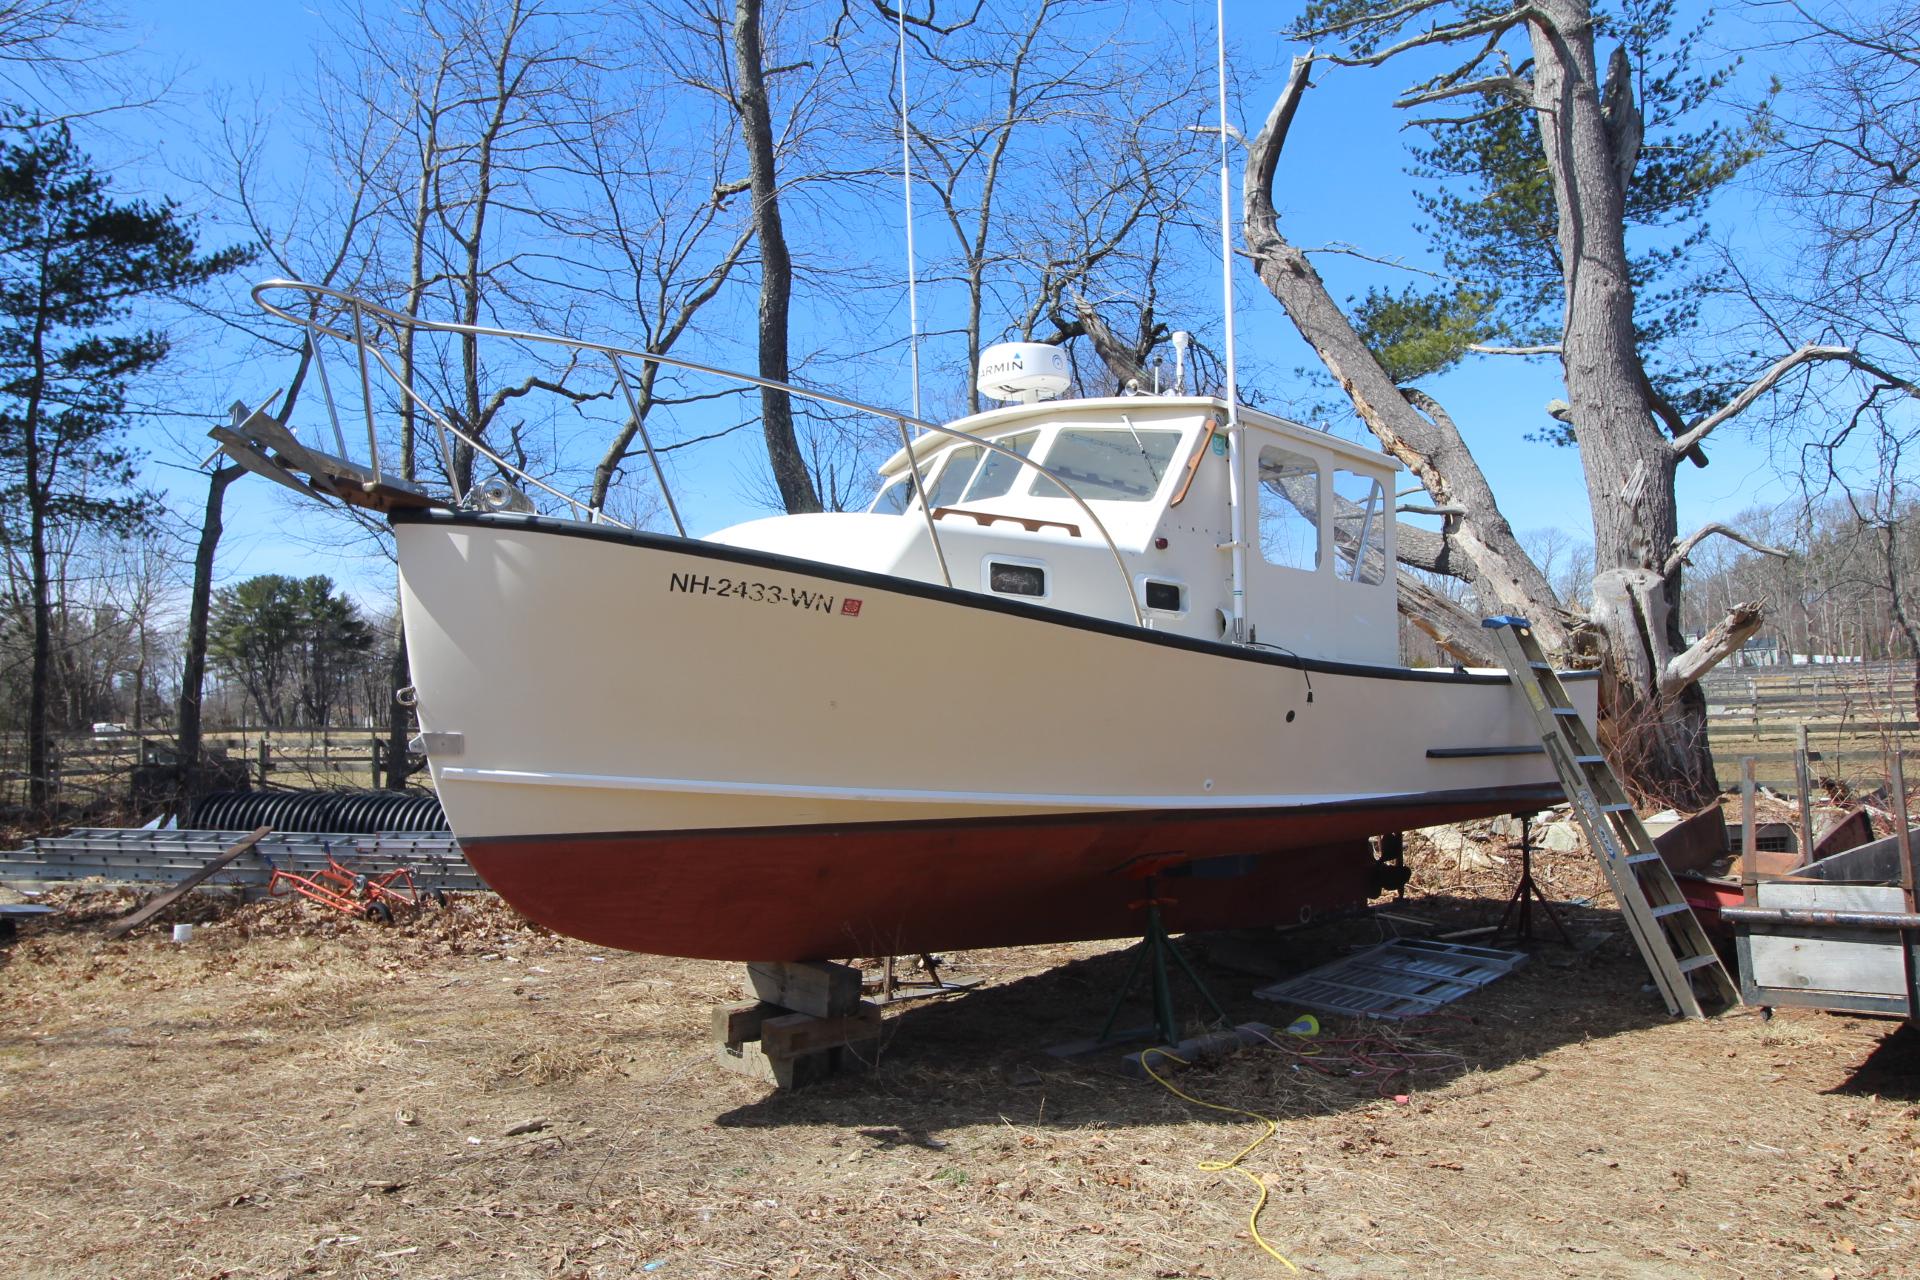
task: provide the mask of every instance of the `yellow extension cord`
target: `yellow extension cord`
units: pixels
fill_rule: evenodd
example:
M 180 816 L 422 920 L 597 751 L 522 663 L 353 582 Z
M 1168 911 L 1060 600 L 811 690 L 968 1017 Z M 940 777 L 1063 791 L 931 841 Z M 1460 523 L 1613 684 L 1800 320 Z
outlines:
M 1182 1066 L 1190 1065 L 1187 1061 L 1164 1049 L 1156 1048 L 1141 1053 L 1140 1062 L 1149 1077 L 1188 1103 L 1211 1110 L 1248 1117 L 1263 1124 L 1266 1131 L 1244 1147 L 1227 1161 L 1205 1160 L 1195 1165 L 1200 1171 L 1213 1172 L 1235 1171 L 1253 1182 L 1260 1193 L 1248 1219 L 1249 1230 L 1256 1244 L 1295 1274 L 1299 1271 L 1294 1263 L 1270 1245 L 1260 1233 L 1257 1224 L 1268 1198 L 1268 1187 L 1261 1178 L 1241 1166 L 1242 1161 L 1277 1132 L 1277 1121 L 1261 1113 L 1201 1100 L 1183 1091 L 1153 1071 L 1148 1059 L 1149 1055 L 1157 1054 Z

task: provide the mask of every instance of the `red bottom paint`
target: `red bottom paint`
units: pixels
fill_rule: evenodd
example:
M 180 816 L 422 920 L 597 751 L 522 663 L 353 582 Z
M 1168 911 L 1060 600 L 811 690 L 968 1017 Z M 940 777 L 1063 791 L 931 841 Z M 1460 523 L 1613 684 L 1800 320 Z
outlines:
M 1120 937 L 1142 932 L 1149 873 L 1168 929 L 1175 932 L 1285 924 L 1362 904 L 1372 895 L 1369 835 L 1535 808 L 1560 798 L 1557 786 L 1423 798 L 1417 803 L 1227 814 L 1188 812 L 681 832 L 501 837 L 462 842 L 472 867 L 513 907 L 544 927 L 597 944 L 645 953 L 723 960 L 812 960 Z

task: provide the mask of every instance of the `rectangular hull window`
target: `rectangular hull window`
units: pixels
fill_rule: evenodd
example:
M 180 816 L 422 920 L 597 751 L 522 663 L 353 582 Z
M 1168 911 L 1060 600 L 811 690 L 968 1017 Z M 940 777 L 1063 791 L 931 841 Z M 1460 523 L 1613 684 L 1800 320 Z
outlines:
M 1045 569 L 1039 566 L 992 561 L 989 566 L 989 584 L 992 591 L 999 593 L 1043 598 L 1046 594 Z
M 1176 583 L 1149 580 L 1145 585 L 1146 604 L 1149 609 L 1168 612 L 1179 612 L 1185 609 L 1182 587 Z

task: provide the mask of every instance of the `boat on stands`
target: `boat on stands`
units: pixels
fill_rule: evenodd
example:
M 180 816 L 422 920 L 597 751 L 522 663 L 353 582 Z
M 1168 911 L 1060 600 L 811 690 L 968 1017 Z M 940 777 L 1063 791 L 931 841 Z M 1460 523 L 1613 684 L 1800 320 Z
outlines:
M 1359 905 L 1398 882 L 1397 833 L 1557 803 L 1562 791 L 1505 671 L 1403 666 L 1397 650 L 1395 460 L 1375 450 L 1216 397 L 1177 393 L 1069 400 L 1060 353 L 1032 345 L 989 351 L 980 385 L 1009 404 L 948 423 L 924 422 L 802 387 L 787 390 L 897 426 L 900 442 L 866 511 L 771 516 L 698 537 L 676 533 L 627 528 L 497 457 L 498 477 L 470 492 L 428 492 L 383 470 L 373 427 L 366 461 L 314 449 L 269 415 L 236 406 L 234 426 L 214 432 L 229 456 L 279 482 L 382 512 L 393 528 L 422 749 L 453 830 L 474 869 L 519 912 L 561 933 L 632 951 L 726 960 L 804 960 L 1139 935 L 1149 896 L 1172 931 L 1288 924 Z M 255 291 L 269 311 L 359 349 L 360 371 L 391 366 L 393 339 L 409 328 L 566 347 L 573 357 L 606 359 L 618 388 L 644 360 L 766 387 L 765 380 L 588 342 L 420 321 L 319 286 L 273 281 Z M 405 386 L 445 441 L 490 453 Z M 1589 718 L 1596 684 L 1575 680 Z

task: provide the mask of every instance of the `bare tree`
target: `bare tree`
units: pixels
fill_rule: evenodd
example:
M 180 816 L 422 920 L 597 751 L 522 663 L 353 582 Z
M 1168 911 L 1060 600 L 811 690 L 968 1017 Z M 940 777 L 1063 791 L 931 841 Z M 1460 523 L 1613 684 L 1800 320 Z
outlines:
M 654 354 L 667 354 L 696 328 L 700 315 L 720 294 L 747 257 L 757 229 L 753 217 L 740 215 L 743 190 L 731 167 L 736 158 L 730 123 L 706 117 L 708 143 L 701 145 L 697 123 L 683 119 L 668 127 L 659 85 L 638 89 L 631 110 L 615 115 L 583 142 L 576 160 L 597 197 L 581 218 L 582 230 L 607 250 L 605 296 L 623 320 L 626 344 Z M 634 451 L 634 440 L 656 407 L 672 401 L 661 365 L 647 362 L 631 372 L 629 411 L 595 466 L 588 495 L 590 508 L 605 510 L 613 483 Z
M 1092 347 L 1098 374 L 1088 373 L 1084 383 L 1103 392 L 1136 381 L 1150 386 L 1147 358 L 1171 332 L 1157 312 L 1160 284 L 1179 258 L 1195 185 L 1204 172 L 1204 140 L 1190 128 L 1203 111 L 1203 60 L 1169 46 L 1176 32 L 1135 23 L 1129 6 L 1098 0 L 1045 0 L 1015 17 L 977 8 L 943 27 L 922 18 L 915 29 L 915 96 L 907 125 L 918 187 L 932 198 L 948 249 L 931 263 L 930 278 L 960 285 L 967 412 L 978 412 L 982 400 L 970 374 L 994 334 Z
M 1568 395 L 1559 412 L 1577 435 L 1595 526 L 1594 602 L 1585 619 L 1571 615 L 1513 534 L 1452 418 L 1428 394 L 1396 384 L 1332 300 L 1307 258 L 1281 235 L 1271 190 L 1286 134 L 1308 82 L 1309 60 L 1297 59 L 1286 89 L 1250 148 L 1245 185 L 1247 240 L 1260 274 L 1378 438 L 1416 473 L 1447 517 L 1441 535 L 1405 547 L 1425 567 L 1468 577 L 1481 608 L 1527 615 L 1550 650 L 1568 653 L 1582 640 L 1595 649 L 1604 674 L 1605 740 L 1616 765 L 1640 791 L 1688 806 L 1703 803 L 1717 791 L 1697 679 L 1751 635 L 1762 619 L 1758 602 L 1742 602 L 1690 646 L 1682 641 L 1677 608 L 1686 556 L 1713 528 L 1682 538 L 1674 492 L 1675 467 L 1709 436 L 1790 374 L 1820 360 L 1860 361 L 1851 349 L 1808 344 L 1784 356 L 1717 408 L 1678 422 L 1650 386 L 1636 343 L 1635 276 L 1624 243 L 1625 194 L 1641 151 L 1641 124 L 1624 52 L 1616 52 L 1604 83 L 1595 43 L 1595 16 L 1585 0 L 1544 0 L 1494 12 L 1432 0 L 1392 4 L 1361 2 L 1312 10 L 1319 35 L 1347 47 L 1334 61 L 1377 66 L 1412 50 L 1459 44 L 1468 51 L 1458 63 L 1412 87 L 1398 101 L 1407 108 L 1495 97 L 1527 108 L 1538 127 L 1553 204 L 1564 309 L 1558 344 Z
M 1769 318 L 1789 332 L 1827 332 L 1853 344 L 1911 358 L 1920 346 L 1913 324 L 1913 305 L 1920 297 L 1920 193 L 1911 177 L 1920 161 L 1920 3 L 1904 0 L 1870 8 L 1845 0 L 1780 0 L 1766 6 L 1780 34 L 1774 50 L 1782 65 L 1782 88 L 1762 119 L 1772 145 L 1762 170 L 1765 194 L 1796 223 L 1807 251 L 1791 256 L 1787 270 L 1778 280 L 1749 279 Z

